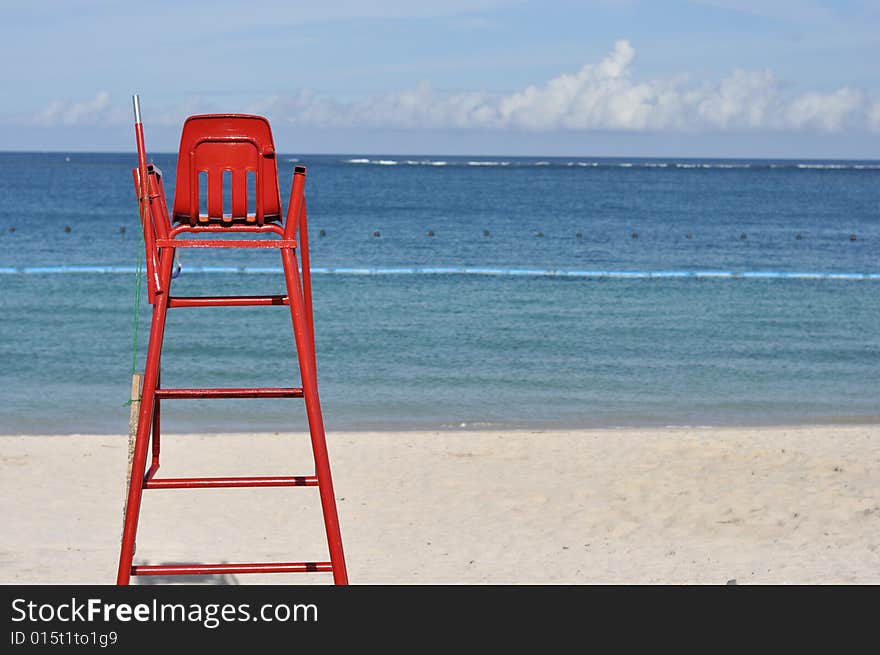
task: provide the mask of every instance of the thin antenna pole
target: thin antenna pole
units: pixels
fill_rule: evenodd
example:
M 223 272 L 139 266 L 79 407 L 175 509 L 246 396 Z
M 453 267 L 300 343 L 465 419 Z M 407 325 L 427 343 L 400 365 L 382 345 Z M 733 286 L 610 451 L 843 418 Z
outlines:
M 136 124 L 140 124 L 142 122 L 140 112 L 139 97 L 136 93 L 132 97 L 133 102 L 133 106 L 135 121 Z
M 135 93 L 132 98 L 134 114 L 138 161 L 138 167 L 140 183 L 139 188 L 142 227 L 144 232 L 147 251 L 147 261 L 148 273 L 152 279 L 149 297 L 151 304 L 155 293 L 162 293 L 157 262 L 155 255 L 154 240 L 154 234 L 151 215 L 148 204 L 149 200 L 147 165 L 143 126 L 141 120 L 139 96 Z
M 135 122 L 135 126 L 140 184 L 140 200 L 145 204 L 147 200 L 147 167 L 143 128 L 140 109 L 139 97 L 136 93 L 133 97 L 133 107 Z

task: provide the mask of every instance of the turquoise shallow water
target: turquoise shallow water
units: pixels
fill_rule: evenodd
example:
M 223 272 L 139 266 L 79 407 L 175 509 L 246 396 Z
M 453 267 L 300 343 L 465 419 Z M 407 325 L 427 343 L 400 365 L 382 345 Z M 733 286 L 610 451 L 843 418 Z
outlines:
M 880 164 L 873 162 L 784 162 L 361 157 L 297 155 L 307 165 L 313 266 L 329 271 L 314 276 L 319 379 L 329 429 L 724 424 L 880 420 L 880 278 L 698 277 L 709 272 L 880 274 Z M 0 432 L 121 432 L 127 429 L 127 397 L 131 370 L 134 275 L 130 273 L 40 272 L 33 267 L 135 266 L 139 247 L 128 154 L 0 154 Z M 170 314 L 163 381 L 170 386 L 295 385 L 296 366 L 287 308 L 179 309 Z M 167 430 L 299 429 L 306 425 L 299 400 L 168 402 Z M 199 272 L 199 267 L 278 267 L 274 253 L 237 253 L 231 258 L 186 252 L 177 294 L 281 292 L 282 276 L 273 273 Z M 532 270 L 530 274 L 416 273 L 415 269 Z M 149 306 L 142 304 L 138 360 L 143 360 Z M 592 275 L 588 271 L 641 272 L 636 277 Z M 174 157 L 157 157 L 166 174 L 173 173 Z M 588 272 L 571 277 L 543 275 L 547 270 Z M 690 277 L 646 275 L 689 270 Z

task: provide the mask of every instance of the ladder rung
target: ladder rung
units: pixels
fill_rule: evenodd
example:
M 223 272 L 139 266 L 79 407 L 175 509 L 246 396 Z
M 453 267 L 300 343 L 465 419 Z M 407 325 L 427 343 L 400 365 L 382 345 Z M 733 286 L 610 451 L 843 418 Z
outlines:
M 206 307 L 229 306 L 249 306 L 272 305 L 289 305 L 289 299 L 287 295 L 267 295 L 263 296 L 233 296 L 205 297 L 169 297 L 168 304 L 169 308 L 180 307 Z
M 158 479 L 152 478 L 145 481 L 144 488 L 149 489 L 211 488 L 230 488 L 269 487 L 308 486 L 318 486 L 318 478 L 314 476 L 263 476 L 259 477 L 227 477 L 205 478 L 170 478 Z
M 221 240 L 211 239 L 187 239 L 157 238 L 154 244 L 160 248 L 179 248 L 183 247 L 194 248 L 258 248 L 262 249 L 279 248 L 288 248 L 295 249 L 297 245 L 296 239 L 266 240 L 262 239 L 248 240 L 241 240 L 225 239 Z
M 303 398 L 303 388 L 180 388 L 170 389 L 156 389 L 155 394 L 156 399 L 189 399 L 212 398 Z
M 131 574 L 136 576 L 159 575 L 184 575 L 270 573 L 328 572 L 333 572 L 332 562 L 300 562 L 298 563 L 252 563 L 230 564 L 192 564 L 170 565 L 136 565 L 131 567 Z

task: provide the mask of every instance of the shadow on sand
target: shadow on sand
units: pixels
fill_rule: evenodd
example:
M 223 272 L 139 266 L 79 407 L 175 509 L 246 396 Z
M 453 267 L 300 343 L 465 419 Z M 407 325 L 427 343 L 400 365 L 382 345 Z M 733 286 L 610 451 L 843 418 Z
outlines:
M 236 576 L 232 574 L 218 574 L 214 575 L 174 575 L 138 576 L 132 580 L 136 580 L 136 584 L 145 586 L 150 585 L 189 584 L 216 585 L 238 585 L 240 584 Z M 166 566 L 188 564 L 188 562 L 167 561 L 158 563 L 159 565 Z M 143 564 L 148 565 L 150 561 L 144 561 Z

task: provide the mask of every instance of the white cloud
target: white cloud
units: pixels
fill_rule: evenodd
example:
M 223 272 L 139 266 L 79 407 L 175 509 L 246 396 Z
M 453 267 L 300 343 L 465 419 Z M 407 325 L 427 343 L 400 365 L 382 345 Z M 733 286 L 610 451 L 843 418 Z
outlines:
M 292 96 L 279 96 L 260 104 L 260 110 L 298 125 L 331 127 L 458 128 L 516 129 L 534 131 L 562 130 L 691 131 L 760 130 L 807 130 L 825 132 L 873 126 L 877 120 L 865 92 L 845 87 L 829 92 L 808 92 L 789 96 L 771 71 L 736 71 L 716 83 L 690 87 L 685 76 L 640 81 L 634 78 L 635 51 L 628 41 L 620 40 L 600 63 L 584 65 L 578 72 L 559 75 L 544 83 L 501 96 L 478 91 L 453 94 L 439 94 L 426 82 L 410 90 L 392 92 L 357 101 L 340 102 L 302 91 Z
M 811 91 L 798 94 L 785 93 L 784 85 L 769 70 L 755 71 L 736 70 L 718 82 L 698 85 L 689 84 L 686 76 L 641 80 L 634 77 L 635 50 L 627 40 L 619 40 L 601 62 L 583 65 L 577 72 L 560 74 L 541 85 L 535 85 L 507 94 L 492 94 L 482 91 L 443 93 L 435 91 L 427 81 L 414 88 L 370 96 L 359 100 L 344 101 L 314 93 L 308 89 L 261 98 L 240 110 L 269 115 L 273 120 L 308 127 L 423 129 L 510 129 L 530 131 L 579 130 L 672 131 L 682 132 L 766 130 L 836 132 L 852 128 L 880 131 L 880 103 L 874 102 L 861 90 L 844 87 L 828 92 Z M 102 92 L 90 100 L 66 103 L 55 101 L 30 121 L 43 125 L 72 125 L 131 122 L 126 112 L 114 108 L 108 92 Z M 214 108 L 201 97 L 186 99 L 181 105 L 152 113 L 149 120 L 158 125 L 179 125 L 186 115 L 228 108 Z
M 114 110 L 112 106 L 110 93 L 106 91 L 99 91 L 94 98 L 82 101 L 67 102 L 59 100 L 52 101 L 46 108 L 32 117 L 28 122 L 39 125 L 64 125 L 68 126 L 89 124 L 93 125 L 102 124 L 113 118 Z
M 844 87 L 832 93 L 818 93 L 814 92 L 806 93 L 794 99 L 786 109 L 787 123 L 794 128 L 814 128 L 825 131 L 837 131 L 845 127 L 847 122 L 855 119 L 859 113 L 866 113 L 868 106 L 865 95 L 860 91 Z
M 781 100 L 779 96 L 778 84 L 770 71 L 747 71 L 737 70 L 717 84 L 704 86 L 700 89 L 684 92 L 683 97 L 683 109 L 688 115 L 690 124 L 695 127 L 702 126 L 719 129 L 760 129 L 766 127 L 783 127 L 777 123 Z

